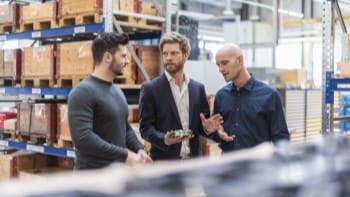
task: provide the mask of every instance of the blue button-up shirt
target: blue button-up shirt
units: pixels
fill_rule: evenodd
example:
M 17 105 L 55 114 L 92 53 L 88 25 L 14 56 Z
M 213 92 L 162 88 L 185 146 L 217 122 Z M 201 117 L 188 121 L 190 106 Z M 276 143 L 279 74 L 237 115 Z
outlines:
M 213 114 L 220 113 L 224 119 L 223 127 L 228 134 L 236 136 L 233 142 L 228 142 L 220 141 L 220 146 L 224 152 L 228 151 L 237 150 L 254 146 L 260 143 L 267 141 L 275 142 L 281 139 L 289 140 L 289 134 L 285 118 L 279 93 L 273 88 L 267 85 L 251 76 L 247 83 L 243 87 L 238 90 L 232 82 L 228 84 L 218 91 L 215 98 Z M 213 138 L 218 140 L 217 136 Z

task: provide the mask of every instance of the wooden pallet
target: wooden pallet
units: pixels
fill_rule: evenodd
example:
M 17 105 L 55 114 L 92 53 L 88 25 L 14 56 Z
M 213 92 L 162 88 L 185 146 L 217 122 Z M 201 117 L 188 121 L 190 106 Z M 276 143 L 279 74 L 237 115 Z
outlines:
M 101 22 L 102 17 L 103 16 L 97 13 L 87 13 L 85 14 L 74 15 L 68 16 L 64 16 L 59 19 L 59 24 L 61 27 L 64 26 L 69 26 L 85 24 L 97 23 Z
M 14 86 L 18 83 L 20 82 L 16 80 L 15 80 L 11 77 L 0 77 L 0 86 Z
M 50 87 L 54 85 L 54 80 L 49 77 L 37 77 L 34 76 L 30 77 L 22 77 L 21 84 L 21 86 L 26 87 Z
M 0 32 L 4 33 L 7 32 L 15 32 L 16 30 L 16 26 L 11 23 L 6 23 L 8 24 L 0 24 Z
M 72 75 L 74 76 L 60 76 L 57 80 L 57 86 L 60 87 L 72 87 L 76 85 L 86 77 L 85 75 L 83 76 L 76 76 Z
M 30 31 L 34 30 L 51 29 L 57 27 L 57 23 L 55 19 L 49 18 L 47 19 L 36 20 L 30 21 L 24 21 L 24 22 L 20 24 L 20 31 Z
M 120 15 L 115 15 L 118 22 L 125 32 L 145 31 L 153 30 L 158 31 L 160 31 L 162 28 L 162 22 L 155 21 L 148 19 L 143 19 L 135 20 L 135 17 Z
M 73 144 L 71 139 L 65 139 L 59 138 L 57 141 L 57 147 L 72 148 L 73 148 Z
M 32 133 L 22 132 L 19 131 L 17 137 L 17 139 L 21 142 L 29 142 L 33 144 L 45 144 L 51 146 L 55 143 L 54 139 L 50 138 L 45 137 L 47 136 Z
M 7 130 L 3 129 L 0 129 L 0 138 L 3 139 L 9 139 L 13 140 L 16 139 L 15 131 Z
M 135 84 L 135 80 L 132 79 L 132 78 L 124 76 L 125 75 L 119 75 L 121 76 L 116 76 L 113 82 L 113 83 L 118 84 Z

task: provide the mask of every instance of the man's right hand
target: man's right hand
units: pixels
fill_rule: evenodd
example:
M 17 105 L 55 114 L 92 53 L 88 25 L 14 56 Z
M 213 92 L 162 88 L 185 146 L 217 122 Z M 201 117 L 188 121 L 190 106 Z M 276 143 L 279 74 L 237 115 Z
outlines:
M 125 163 L 127 164 L 131 164 L 140 163 L 142 162 L 141 157 L 140 155 L 133 152 L 129 150 L 127 150 L 128 152 L 127 158 Z
M 170 131 L 166 131 L 168 132 L 166 133 L 164 139 L 164 143 L 167 145 L 171 145 L 182 142 L 183 140 L 190 139 L 194 136 L 192 135 L 184 137 L 175 137 L 171 136 L 171 135 Z

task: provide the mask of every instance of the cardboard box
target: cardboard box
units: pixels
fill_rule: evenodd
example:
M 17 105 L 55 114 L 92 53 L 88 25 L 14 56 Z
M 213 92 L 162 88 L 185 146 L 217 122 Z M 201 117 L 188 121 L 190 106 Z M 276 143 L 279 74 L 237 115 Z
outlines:
M 19 173 L 19 171 L 31 169 L 36 168 L 42 168 L 47 167 L 50 163 L 50 157 L 46 155 L 36 154 L 23 151 L 13 151 L 9 152 L 1 152 L 0 155 L 0 180 L 6 180 L 8 179 L 17 177 Z
M 306 73 L 304 69 L 290 69 L 286 70 L 281 70 L 280 75 L 280 83 L 297 87 L 303 87 L 305 86 L 306 78 Z
M 65 172 L 67 170 L 57 167 L 46 167 L 42 168 L 28 169 L 19 171 L 18 176 L 18 178 L 23 179 L 45 179 L 47 176 L 59 173 Z
M 62 140 L 66 140 L 71 141 L 71 136 L 69 127 L 68 116 L 68 105 L 66 104 L 58 104 L 57 113 L 57 139 Z
M 155 4 L 152 2 L 142 2 L 141 9 L 141 13 L 147 15 L 155 16 L 159 16 L 159 14 Z
M 56 21 L 57 19 L 57 3 L 55 2 L 48 2 L 44 3 L 37 3 L 21 6 L 20 22 L 21 24 L 26 22 L 29 21 L 37 21 L 49 19 L 49 20 Z
M 103 8 L 103 0 L 85 0 L 82 4 L 82 1 L 72 0 L 59 0 L 58 3 L 58 18 L 75 15 L 90 13 L 93 13 L 102 14 Z
M 19 5 L 15 4 L 10 4 L 12 5 L 0 5 L 0 25 L 3 24 L 11 24 L 15 26 L 17 26 L 19 22 Z
M 155 46 L 144 46 L 140 45 L 138 46 L 137 47 L 137 54 L 139 58 L 141 61 L 143 67 L 151 79 L 152 79 L 160 75 L 160 55 L 159 48 Z M 137 69 L 137 77 L 136 82 L 140 84 L 144 82 L 146 80 L 145 79 L 141 71 L 136 64 L 134 64 L 136 71 Z
M 22 54 L 22 53 L 20 49 L 15 49 L 13 50 L 0 50 L 0 77 L 11 78 L 14 80 L 19 80 L 21 76 L 21 66 L 22 60 L 21 62 Z
M 32 135 L 41 136 L 47 139 L 54 140 L 56 139 L 57 129 L 56 125 L 56 121 L 57 105 L 55 104 L 48 104 L 40 103 L 42 104 L 25 103 L 23 102 L 18 105 L 19 116 L 18 119 L 18 124 L 19 134 L 26 135 Z
M 350 77 L 350 62 L 338 62 L 337 65 L 337 70 L 339 71 L 339 75 L 342 77 Z
M 93 59 L 91 49 L 92 41 L 83 41 L 79 42 L 65 43 L 57 45 L 57 52 L 56 75 L 57 80 L 61 76 L 85 76 L 93 72 Z
M 74 159 L 69 158 L 57 157 L 58 163 L 58 165 L 57 165 L 60 169 L 69 170 L 73 170 L 74 166 Z
M 129 109 L 128 122 L 131 123 L 138 123 L 139 121 L 139 109 L 137 108 L 131 108 L 133 109 Z
M 24 48 L 24 51 L 22 57 L 22 77 L 44 77 L 49 79 L 53 79 L 55 67 L 55 53 L 56 45 L 44 45 L 46 46 Z

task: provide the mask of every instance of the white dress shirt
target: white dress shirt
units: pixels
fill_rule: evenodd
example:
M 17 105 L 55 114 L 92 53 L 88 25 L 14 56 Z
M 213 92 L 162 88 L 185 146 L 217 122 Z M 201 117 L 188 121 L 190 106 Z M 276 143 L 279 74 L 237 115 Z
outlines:
M 182 128 L 185 129 L 189 129 L 189 102 L 188 85 L 190 80 L 185 74 L 184 76 L 185 80 L 181 88 L 176 84 L 174 79 L 173 78 L 169 73 L 165 71 L 165 74 L 169 82 L 174 100 L 178 111 L 181 122 Z M 190 155 L 190 151 L 189 140 L 183 140 L 181 148 L 180 157 L 185 158 L 189 156 Z

